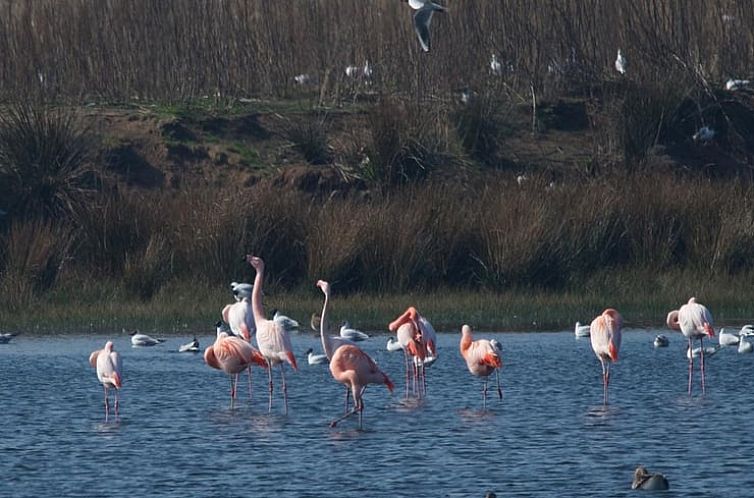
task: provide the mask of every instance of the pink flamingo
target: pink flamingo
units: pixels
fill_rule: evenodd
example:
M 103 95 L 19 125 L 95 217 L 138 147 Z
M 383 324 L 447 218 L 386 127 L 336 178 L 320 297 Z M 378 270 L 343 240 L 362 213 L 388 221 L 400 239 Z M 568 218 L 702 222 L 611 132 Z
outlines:
M 105 415 L 107 419 L 109 412 L 108 392 L 110 388 L 115 388 L 115 413 L 117 418 L 119 411 L 119 391 L 122 385 L 122 362 L 119 354 L 113 350 L 113 342 L 107 341 L 103 349 L 94 351 L 89 355 L 89 364 L 96 369 L 98 380 L 103 384 L 105 396 Z
M 250 300 L 248 296 L 239 297 L 235 287 L 233 287 L 237 302 L 226 305 L 222 311 L 223 320 L 229 325 L 231 331 L 234 335 L 242 337 L 251 344 L 255 331 L 255 326 L 253 312 Z M 252 396 L 252 371 L 250 366 L 248 372 L 248 386 L 250 400 Z M 249 284 L 239 284 L 244 285 L 251 287 Z
M 421 396 L 420 387 L 424 382 L 419 379 L 423 372 L 423 366 L 426 355 L 426 347 L 423 340 L 419 318 L 419 314 L 415 307 L 411 306 L 400 316 L 388 325 L 390 332 L 396 332 L 398 341 L 404 352 L 406 372 L 406 395 L 408 398 L 409 392 L 409 386 L 413 385 L 413 390 Z M 412 363 L 413 367 L 409 365 Z
M 493 345 L 492 341 L 485 339 L 473 340 L 472 330 L 469 325 L 463 325 L 461 330 L 462 336 L 460 343 L 460 351 L 462 356 L 466 362 L 468 370 L 471 374 L 484 379 L 483 396 L 483 408 L 486 409 L 486 405 L 488 382 L 488 378 L 494 371 L 497 378 L 497 392 L 500 399 L 502 399 L 502 391 L 500 385 L 499 370 L 502 366 L 502 361 L 499 349 Z
M 323 308 L 320 317 L 319 327 L 323 349 L 328 360 L 328 362 L 332 359 L 333 355 L 337 349 L 345 345 L 355 345 L 355 343 L 339 336 L 330 336 L 327 329 L 328 319 L 327 321 L 330 292 L 330 283 L 319 279 L 315 285 L 321 289 L 324 295 L 324 299 Z M 348 412 L 349 397 L 350 391 L 349 386 L 346 386 L 345 393 L 345 412 Z
M 364 392 L 369 384 L 385 384 L 392 394 L 394 386 L 392 382 L 386 374 L 382 372 L 371 357 L 355 345 L 345 344 L 334 351 L 330 364 L 330 372 L 335 380 L 350 388 L 354 401 L 354 408 L 339 418 L 331 422 L 330 427 L 335 427 L 337 423 L 356 413 L 359 415 L 359 427 L 361 430 L 364 406 L 363 397 Z
M 705 369 L 703 340 L 705 336 L 714 337 L 714 330 L 712 326 L 713 320 L 711 313 L 704 305 L 697 303 L 695 298 L 691 297 L 686 305 L 681 306 L 679 310 L 674 310 L 669 313 L 666 320 L 667 324 L 671 329 L 680 330 L 684 336 L 688 339 L 689 351 L 693 351 L 692 340 L 699 338 L 701 347 L 700 360 L 701 379 L 702 393 L 705 394 Z M 693 355 L 689 355 L 688 394 L 691 395 L 692 391 L 693 359 Z
M 617 362 L 621 341 L 622 316 L 615 309 L 609 308 L 593 320 L 590 327 L 590 338 L 592 347 L 595 354 L 601 363 L 603 375 L 603 402 L 606 406 L 608 402 L 608 389 L 610 374 L 610 363 Z
M 262 259 L 248 254 L 245 258 L 256 271 L 252 294 L 252 307 L 257 333 L 257 340 L 260 352 L 266 360 L 269 368 L 268 372 L 269 384 L 269 400 L 268 411 L 271 412 L 273 391 L 272 368 L 279 364 L 280 368 L 285 411 L 286 415 L 288 410 L 287 393 L 283 363 L 288 362 L 295 371 L 297 367 L 297 362 L 292 350 L 291 340 L 287 331 L 280 322 L 266 319 L 262 301 L 262 289 L 264 273 L 264 263 Z
M 236 397 L 236 389 L 239 373 L 246 369 L 250 369 L 252 364 L 256 364 L 263 367 L 267 368 L 267 363 L 262 355 L 246 341 L 238 337 L 229 335 L 225 332 L 218 331 L 216 339 L 213 345 L 207 347 L 204 353 L 204 359 L 207 365 L 211 367 L 222 371 L 231 376 L 231 404 Z

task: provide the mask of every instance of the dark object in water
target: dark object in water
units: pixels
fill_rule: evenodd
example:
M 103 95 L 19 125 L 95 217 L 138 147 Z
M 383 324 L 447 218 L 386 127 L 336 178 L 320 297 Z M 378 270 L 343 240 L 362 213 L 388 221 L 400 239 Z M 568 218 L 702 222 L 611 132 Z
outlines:
M 644 466 L 638 466 L 635 471 L 631 489 L 654 490 L 669 490 L 669 483 L 663 474 L 655 473 L 650 473 Z

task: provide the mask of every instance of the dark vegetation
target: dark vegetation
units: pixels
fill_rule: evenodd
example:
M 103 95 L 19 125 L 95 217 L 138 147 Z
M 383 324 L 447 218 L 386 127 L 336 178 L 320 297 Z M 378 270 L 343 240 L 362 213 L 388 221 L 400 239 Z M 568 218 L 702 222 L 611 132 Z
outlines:
M 61 281 L 105 280 L 136 300 L 150 300 L 170 283 L 189 281 L 207 286 L 223 285 L 248 271 L 239 258 L 249 251 L 266 257 L 274 289 L 294 289 L 327 277 L 343 292 L 431 291 L 437 288 L 574 292 L 586 286 L 624 285 L 640 290 L 662 276 L 687 272 L 695 283 L 714 275 L 747 280 L 754 264 L 754 95 L 751 90 L 726 91 L 726 79 L 754 77 L 754 10 L 748 2 L 711 1 L 692 8 L 687 1 L 548 1 L 535 8 L 526 0 L 455 1 L 450 12 L 433 20 L 433 52 L 420 54 L 405 3 L 396 1 L 315 0 L 297 3 L 296 10 L 277 0 L 121 0 L 46 0 L 18 2 L 0 1 L 0 100 L 0 299 L 7 310 L 21 311 Z M 343 67 L 370 61 L 373 76 L 348 77 Z M 630 61 L 625 77 L 612 68 L 618 47 Z M 709 142 L 691 138 L 704 125 L 716 130 Z M 488 64 L 493 52 L 504 70 L 493 75 Z M 308 74 L 303 85 L 293 77 Z

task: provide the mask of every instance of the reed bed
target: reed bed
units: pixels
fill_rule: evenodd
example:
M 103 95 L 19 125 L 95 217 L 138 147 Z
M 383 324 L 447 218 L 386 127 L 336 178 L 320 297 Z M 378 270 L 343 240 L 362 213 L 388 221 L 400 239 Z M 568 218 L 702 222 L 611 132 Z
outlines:
M 364 90 L 343 71 L 348 64 L 362 65 L 368 60 L 374 68 L 369 90 L 389 94 L 401 92 L 421 98 L 446 95 L 463 85 L 512 92 L 519 98 L 528 101 L 532 90 L 536 93 L 557 93 L 566 88 L 590 88 L 608 76 L 614 80 L 613 60 L 620 47 L 630 62 L 627 78 L 633 81 L 667 79 L 668 70 L 677 70 L 716 86 L 729 77 L 748 73 L 754 60 L 754 14 L 749 3 L 732 0 L 638 0 L 537 0 L 458 0 L 448 3 L 448 14 L 434 16 L 432 53 L 421 55 L 411 22 L 411 10 L 401 1 L 311 0 L 293 4 L 271 0 L 182 0 L 174 2 L 155 0 L 41 0 L 33 2 L 0 1 L 1 54 L 0 87 L 6 101 L 29 96 L 74 103 L 98 98 L 110 101 L 146 100 L 177 101 L 205 96 L 219 99 L 310 94 L 316 99 L 329 102 Z M 496 78 L 489 73 L 490 54 L 495 53 L 506 68 L 504 77 Z M 299 86 L 293 76 L 309 74 L 309 83 Z

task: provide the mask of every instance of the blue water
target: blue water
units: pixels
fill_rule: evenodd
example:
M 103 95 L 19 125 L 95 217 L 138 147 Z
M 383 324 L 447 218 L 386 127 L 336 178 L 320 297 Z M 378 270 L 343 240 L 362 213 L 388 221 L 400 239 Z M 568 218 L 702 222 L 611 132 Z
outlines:
M 7 496 L 344 496 L 481 497 L 489 489 L 502 496 L 634 496 L 629 484 L 637 463 L 668 476 L 672 488 L 662 496 L 751 496 L 754 480 L 748 429 L 754 409 L 754 355 L 740 355 L 731 347 L 708 359 L 708 392 L 691 397 L 686 394 L 687 360 L 680 334 L 672 334 L 670 348 L 653 349 L 654 331 L 627 330 L 624 335 L 620 361 L 613 369 L 609 407 L 602 407 L 601 370 L 587 339 L 576 340 L 571 332 L 480 334 L 476 337 L 495 337 L 503 343 L 503 401 L 490 397 L 487 411 L 481 411 L 481 383 L 468 373 L 457 349 L 460 333 L 439 334 L 440 358 L 428 373 L 428 399 L 422 404 L 403 401 L 403 354 L 386 352 L 384 335 L 361 344 L 396 382 L 393 396 L 382 386 L 367 389 L 364 430 L 358 430 L 355 418 L 330 429 L 327 422 L 342 413 L 344 388 L 332 380 L 326 366 L 308 366 L 303 352 L 309 347 L 320 348 L 316 336 L 298 335 L 293 338 L 301 370 L 288 375 L 290 411 L 285 417 L 278 397 L 269 415 L 264 372 L 255 369 L 253 404 L 244 383 L 240 387 L 240 401 L 230 408 L 227 376 L 204 365 L 201 356 L 174 352 L 190 337 L 171 338 L 159 347 L 133 349 L 127 336 L 111 337 L 123 357 L 124 373 L 120 419 L 104 422 L 103 392 L 88 361 L 89 352 L 104 346 L 104 336 L 17 337 L 0 348 L 0 495 Z M 203 349 L 213 338 L 199 337 Z

